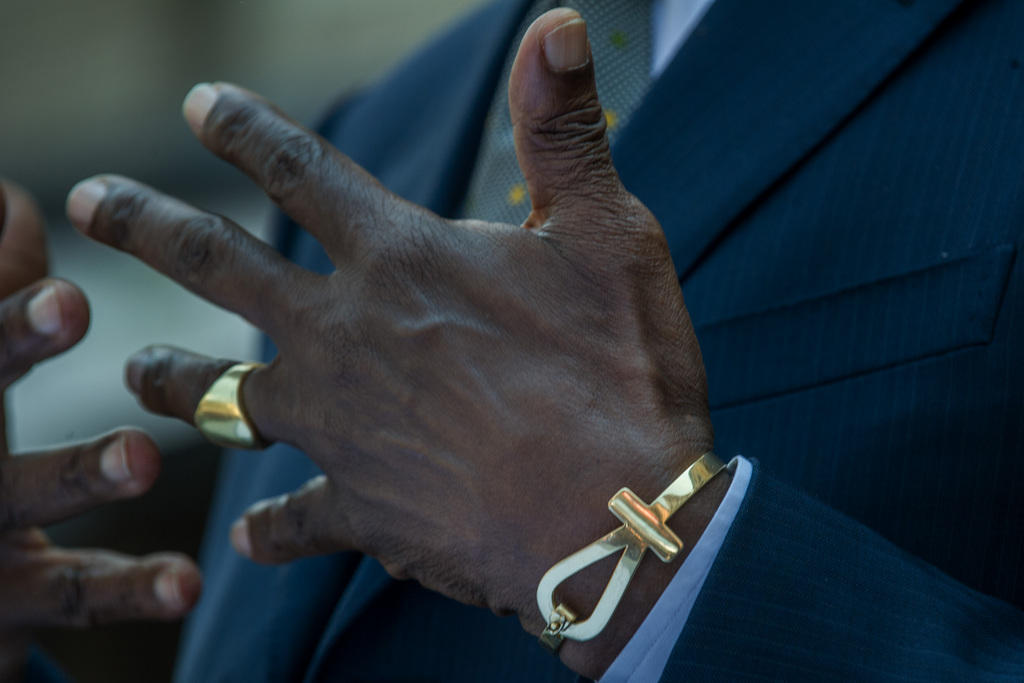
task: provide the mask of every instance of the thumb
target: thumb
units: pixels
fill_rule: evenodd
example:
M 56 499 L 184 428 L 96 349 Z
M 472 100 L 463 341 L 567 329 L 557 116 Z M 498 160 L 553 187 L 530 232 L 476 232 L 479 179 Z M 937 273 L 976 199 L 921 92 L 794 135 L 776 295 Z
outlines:
M 239 553 L 259 563 L 272 564 L 288 562 L 299 558 L 347 549 L 348 545 L 338 542 L 340 515 L 332 513 L 330 502 L 330 484 L 323 475 L 312 479 L 296 491 L 254 504 L 233 525 L 230 532 L 231 543 Z
M 593 64 L 585 22 L 576 10 L 561 8 L 544 13 L 528 29 L 522 41 L 510 75 L 509 100 L 517 155 L 532 201 L 532 212 L 526 223 L 526 227 L 537 227 L 557 213 L 583 209 L 604 197 L 614 197 L 623 190 L 611 161 L 604 114 L 597 95 Z

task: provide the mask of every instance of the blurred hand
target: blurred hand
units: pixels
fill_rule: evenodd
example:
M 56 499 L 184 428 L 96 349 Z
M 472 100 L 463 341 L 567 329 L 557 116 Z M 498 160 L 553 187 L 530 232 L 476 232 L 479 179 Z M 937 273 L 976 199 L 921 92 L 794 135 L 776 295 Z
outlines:
M 17 680 L 25 659 L 33 628 L 45 626 L 86 626 L 123 619 L 166 619 L 181 617 L 197 599 L 200 585 L 199 573 L 190 559 L 172 554 L 158 554 L 139 559 L 100 550 L 72 551 L 53 546 L 39 527 L 75 515 L 104 502 L 138 495 L 149 488 L 159 472 L 159 455 L 149 437 L 137 431 L 124 430 L 106 435 L 95 442 L 11 457 L 0 410 L 0 681 Z M 0 391 L 4 391 L 35 364 L 73 346 L 85 334 L 90 314 L 84 294 L 67 282 L 44 278 L 47 272 L 43 218 L 27 194 L 10 184 L 0 183 L 0 222 L 4 229 L 0 243 Z
M 260 562 L 281 562 L 305 555 L 353 548 L 376 557 L 396 577 L 410 577 L 457 600 L 519 615 L 525 628 L 537 634 L 545 624 L 534 599 L 538 580 L 552 564 L 618 525 L 605 507 L 609 498 L 625 484 L 649 501 L 713 444 L 703 364 L 661 228 L 649 211 L 624 189 L 612 165 L 584 27 L 575 12 L 557 9 L 535 21 L 522 42 L 509 87 L 518 157 L 529 187 L 533 210 L 524 226 L 443 219 L 390 193 L 354 163 L 253 94 L 229 85 L 197 86 L 185 103 L 186 118 L 205 147 L 244 171 L 323 244 L 338 270 L 326 277 L 299 268 L 225 218 L 208 214 L 123 177 L 105 176 L 82 183 L 69 195 L 68 216 L 86 235 L 136 256 L 214 303 L 244 316 L 271 336 L 281 353 L 269 367 L 252 373 L 244 386 L 244 401 L 262 436 L 301 447 L 326 473 L 290 495 L 254 506 L 231 530 L 236 549 Z M 232 361 L 214 360 L 171 348 L 150 348 L 129 361 L 128 382 L 148 409 L 190 421 L 201 395 Z M 595 678 L 623 646 L 676 569 L 647 559 L 609 629 L 588 644 L 567 643 L 562 652 L 567 664 Z M 724 476 L 677 516 L 674 527 L 690 548 L 725 493 Z M 565 587 L 566 603 L 593 606 L 608 579 L 597 572 Z

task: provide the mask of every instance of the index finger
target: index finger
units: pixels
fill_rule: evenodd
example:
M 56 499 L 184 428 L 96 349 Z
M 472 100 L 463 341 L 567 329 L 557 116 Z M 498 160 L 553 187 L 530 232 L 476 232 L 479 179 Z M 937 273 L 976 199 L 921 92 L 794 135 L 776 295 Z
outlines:
M 322 138 L 296 123 L 260 96 L 233 85 L 204 83 L 194 87 L 184 101 L 183 110 L 190 127 L 203 144 L 218 156 L 239 168 L 264 189 L 268 196 L 288 214 L 316 237 L 335 261 L 351 251 L 361 239 L 365 239 L 412 207 L 385 188 L 372 176 Z

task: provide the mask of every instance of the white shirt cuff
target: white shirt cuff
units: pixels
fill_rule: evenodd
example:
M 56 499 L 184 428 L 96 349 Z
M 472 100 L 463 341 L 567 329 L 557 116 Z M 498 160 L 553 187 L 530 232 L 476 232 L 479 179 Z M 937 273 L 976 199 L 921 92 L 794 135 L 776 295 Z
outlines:
M 601 678 L 599 683 L 649 683 L 660 678 L 697 598 L 746 494 L 752 473 L 751 463 L 741 456 L 736 456 L 728 465 L 733 471 L 733 480 L 722 502 L 706 529 L 640 627 Z

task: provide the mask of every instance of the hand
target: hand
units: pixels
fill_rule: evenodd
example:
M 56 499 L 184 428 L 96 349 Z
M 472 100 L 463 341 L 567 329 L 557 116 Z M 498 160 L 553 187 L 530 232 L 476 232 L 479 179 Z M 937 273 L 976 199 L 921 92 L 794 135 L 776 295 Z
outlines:
M 396 577 L 408 577 L 461 601 L 519 615 L 525 628 L 537 634 L 545 624 L 534 602 L 537 583 L 549 566 L 618 525 L 605 508 L 609 498 L 625 484 L 649 501 L 713 443 L 703 365 L 662 231 L 648 210 L 624 189 L 612 165 L 583 22 L 570 10 L 555 10 L 537 20 L 523 39 L 509 86 L 518 157 L 528 183 L 533 209 L 524 226 L 445 220 L 392 194 L 350 160 L 252 94 L 227 84 L 196 87 L 185 103 L 185 116 L 203 145 L 245 172 L 324 245 L 338 270 L 325 277 L 299 268 L 228 220 L 198 210 L 125 178 L 105 176 L 83 182 L 69 195 L 68 216 L 85 235 L 134 255 L 217 305 L 241 314 L 271 336 L 281 353 L 269 367 L 253 373 L 244 386 L 246 405 L 262 436 L 303 448 L 325 473 L 296 492 L 252 507 L 230 532 L 237 550 L 260 562 L 281 562 L 305 555 L 355 548 L 377 558 Z M 171 348 L 150 348 L 133 357 L 127 368 L 128 384 L 148 409 L 190 421 L 201 395 L 232 361 L 214 360 Z M 676 569 L 647 559 L 609 629 L 587 644 L 567 643 L 561 652 L 568 665 L 595 678 L 627 641 Z M 690 548 L 724 493 L 724 476 L 678 515 L 674 527 Z M 598 571 L 563 587 L 568 604 L 593 605 L 608 579 Z
M 24 663 L 33 628 L 45 626 L 84 626 L 121 619 L 177 618 L 187 611 L 199 595 L 199 574 L 189 559 L 166 553 L 138 559 L 100 550 L 72 551 L 53 546 L 38 527 L 70 517 L 104 502 L 138 495 L 149 488 L 159 472 L 159 456 L 149 437 L 135 430 L 121 430 L 90 443 L 12 457 L 7 447 L 6 432 L 0 418 L 0 681 L 16 680 Z M 5 228 L 0 243 L 0 390 L 5 390 L 36 363 L 71 347 L 83 336 L 88 326 L 89 313 L 85 296 L 70 283 L 44 278 L 47 271 L 43 219 L 28 196 L 14 185 L 0 183 L 0 223 Z

